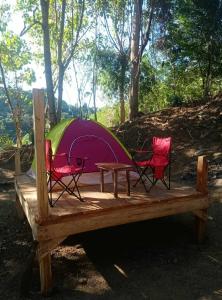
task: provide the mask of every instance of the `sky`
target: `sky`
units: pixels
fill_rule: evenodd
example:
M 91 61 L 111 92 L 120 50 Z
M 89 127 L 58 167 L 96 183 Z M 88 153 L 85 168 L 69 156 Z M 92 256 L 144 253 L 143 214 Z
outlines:
M 68 103 L 73 105 L 77 104 L 77 89 L 74 76 L 71 80 L 72 84 L 67 83 L 69 82 L 64 82 L 63 97 L 64 100 Z M 33 86 L 24 85 L 23 89 L 42 88 L 46 88 L 44 70 L 43 66 L 40 65 L 35 62 L 33 62 L 31 66 L 35 71 L 36 79 L 36 81 L 31 85 Z M 10 29 L 16 33 L 16 34 L 20 34 L 20 33 L 24 27 L 22 19 L 22 15 L 18 12 L 16 12 L 13 16 L 12 21 L 8 24 Z M 104 104 L 102 100 L 104 96 L 102 95 L 101 91 L 97 91 L 97 97 L 96 101 L 98 107 L 102 107 Z M 16 0 L 7 0 L 6 3 L 10 4 L 15 7 L 16 3 Z M 35 50 L 35 46 L 32 46 L 32 44 L 29 40 L 29 45 L 34 52 Z M 94 105 L 93 104 L 92 101 L 91 99 L 90 106 Z M 87 99 L 86 103 L 88 104 L 89 100 Z M 81 74 L 82 77 L 85 74 Z M 81 78 L 79 78 L 79 81 L 81 81 Z M 88 84 L 88 89 L 90 88 Z

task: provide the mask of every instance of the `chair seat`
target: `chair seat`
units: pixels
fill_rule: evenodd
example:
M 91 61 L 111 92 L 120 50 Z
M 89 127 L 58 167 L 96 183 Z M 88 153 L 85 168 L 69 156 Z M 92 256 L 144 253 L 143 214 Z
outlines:
M 69 165 L 65 165 L 61 167 L 55 167 L 53 171 L 53 173 L 61 174 L 62 175 L 69 175 L 75 173 L 79 173 L 83 170 L 80 168 L 78 168 L 74 166 Z
M 140 167 L 163 167 L 167 166 L 169 162 L 168 161 L 168 160 L 163 157 L 164 158 L 160 158 L 152 157 L 154 158 L 144 161 L 135 161 L 135 164 Z

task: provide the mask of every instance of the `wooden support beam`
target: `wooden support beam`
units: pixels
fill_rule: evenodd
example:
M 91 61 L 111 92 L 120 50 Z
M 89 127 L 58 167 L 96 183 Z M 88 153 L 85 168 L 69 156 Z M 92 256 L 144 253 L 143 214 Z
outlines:
M 200 156 L 198 157 L 197 166 L 197 178 L 196 189 L 204 195 L 208 194 L 208 166 L 207 161 L 205 156 Z M 195 216 L 196 226 L 196 234 L 198 242 L 202 242 L 205 236 L 206 231 L 207 219 L 208 221 L 207 214 L 207 209 L 203 209 L 194 212 Z
M 45 150 L 44 133 L 45 129 L 44 110 L 44 91 L 37 89 L 33 89 L 33 104 L 34 122 L 35 144 L 36 173 L 37 202 L 38 204 L 38 218 L 40 222 L 41 222 L 47 219 L 49 211 L 48 204 L 48 194 L 47 179 L 45 165 Z M 43 295 L 47 295 L 51 289 L 52 285 L 51 259 L 50 251 L 48 254 L 39 257 L 40 276 L 41 286 L 41 291 Z M 40 244 L 40 250 L 41 248 L 41 242 Z
M 198 217 L 197 214 L 195 219 L 196 223 L 196 234 L 197 240 L 200 244 L 204 239 L 206 231 L 207 220 L 206 215 L 207 217 L 207 209 L 202 209 L 204 210 L 199 210 L 198 215 L 199 213 Z
M 17 148 L 15 154 L 15 175 L 17 176 L 21 174 L 21 168 L 20 153 L 20 148 Z
M 38 248 L 38 254 L 39 258 L 43 258 L 45 256 L 49 253 L 60 244 L 68 237 L 66 236 L 59 238 L 45 241 L 41 241 L 41 242 Z
M 208 166 L 206 156 L 200 156 L 198 157 L 197 166 L 197 180 L 196 187 L 197 191 L 204 193 L 202 194 L 207 194 L 208 192 Z
M 40 275 L 41 287 L 41 293 L 45 296 L 46 296 L 51 292 L 52 286 L 52 280 L 51 261 L 51 254 L 49 253 L 43 257 L 39 258 Z M 41 243 L 40 244 L 41 246 Z
M 33 101 L 34 123 L 35 145 L 36 172 L 36 183 L 37 191 L 38 213 L 38 217 L 40 221 L 45 220 L 48 216 L 48 195 L 47 180 L 45 166 L 45 155 L 44 130 L 45 126 L 44 113 L 44 94 L 43 90 L 33 89 Z
M 201 219 L 206 222 L 208 219 L 208 217 L 207 210 L 202 210 L 204 211 L 200 210 L 194 210 L 196 211 L 192 211 L 193 215 Z

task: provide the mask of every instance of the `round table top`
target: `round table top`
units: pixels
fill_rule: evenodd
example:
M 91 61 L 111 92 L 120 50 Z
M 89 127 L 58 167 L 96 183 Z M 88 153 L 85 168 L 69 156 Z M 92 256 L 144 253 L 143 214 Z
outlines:
M 122 163 L 112 162 L 111 163 L 101 162 L 102 163 L 98 163 L 94 164 L 100 169 L 107 170 L 126 170 L 131 169 L 133 168 L 133 164 L 131 165 Z

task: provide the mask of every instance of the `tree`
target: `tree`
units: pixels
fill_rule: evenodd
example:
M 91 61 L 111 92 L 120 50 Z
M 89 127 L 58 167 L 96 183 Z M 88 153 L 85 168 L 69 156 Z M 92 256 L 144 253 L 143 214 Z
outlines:
M 118 75 L 112 78 L 116 83 L 119 95 L 120 111 L 120 123 L 123 123 L 125 120 L 125 105 L 126 91 L 127 75 L 129 59 L 130 47 L 131 24 L 132 12 L 132 5 L 131 1 L 126 1 L 123 0 L 119 1 L 103 1 L 102 12 L 103 12 L 104 22 L 105 27 L 111 47 L 110 48 L 109 53 L 112 53 L 112 56 L 115 56 L 115 62 L 119 62 L 117 64 L 114 63 L 110 70 L 108 66 L 106 68 L 106 72 L 108 72 L 116 65 L 118 69 L 117 68 Z M 111 71 L 110 76 L 115 75 Z M 106 49 L 105 52 L 108 52 Z
M 144 4 L 142 0 L 134 0 L 134 8 L 132 26 L 131 49 L 130 57 L 131 71 L 131 79 L 129 95 L 130 113 L 130 119 L 136 118 L 138 114 L 138 105 L 139 89 L 140 67 L 144 51 L 149 41 L 151 36 L 155 36 L 156 31 L 159 35 L 170 15 L 170 9 L 171 3 L 167 0 L 151 0 Z
M 201 79 L 202 83 L 202 96 L 207 99 L 210 94 L 211 94 L 214 81 L 221 78 L 222 63 L 222 29 L 221 25 L 222 19 L 222 2 L 217 0 L 207 1 L 193 1 L 175 1 L 173 8 L 173 12 L 171 20 L 167 26 L 167 30 L 168 34 L 165 37 L 165 41 L 163 45 L 167 58 L 171 61 L 174 66 L 174 71 L 178 73 L 179 69 L 184 74 L 190 74 L 190 82 L 193 82 L 193 77 L 191 73 L 195 74 L 196 79 Z
M 69 67 L 78 46 L 79 42 L 84 35 L 83 29 L 87 26 L 87 22 L 84 18 L 85 8 L 85 0 L 64 0 L 58 1 L 40 0 L 40 7 L 37 1 L 30 2 L 29 0 L 24 1 L 19 1 L 19 8 L 23 10 L 26 24 L 22 33 L 25 34 L 29 29 L 32 35 L 32 36 L 41 35 L 39 28 L 41 25 L 43 39 L 44 59 L 48 107 L 50 127 L 53 127 L 61 118 L 61 112 L 63 92 L 64 76 Z M 57 90 L 57 97 L 54 96 Z
M 140 45 L 140 41 L 142 26 L 142 18 L 143 0 L 134 0 L 134 8 L 132 25 L 131 48 L 130 56 L 131 70 L 131 79 L 129 95 L 130 113 L 130 117 L 129 115 L 130 120 L 136 118 L 138 114 L 138 108 L 139 86 L 140 63 L 143 52 L 148 42 L 150 34 L 153 17 L 154 5 L 154 0 L 149 2 L 147 25 L 144 33 L 142 36 L 142 40 Z
M 20 148 L 22 144 L 22 134 L 21 130 L 22 114 L 22 104 L 27 100 L 25 95 L 22 90 L 22 85 L 25 83 L 31 84 L 34 79 L 34 72 L 29 66 L 31 59 L 31 54 L 27 45 L 19 36 L 15 34 L 8 30 L 6 25 L 9 21 L 9 17 L 10 7 L 2 5 L 0 8 L 1 20 L 5 21 L 0 28 L 0 81 L 3 85 L 5 100 L 9 107 L 11 112 L 13 121 L 15 125 L 16 136 L 17 142 L 18 147 Z

